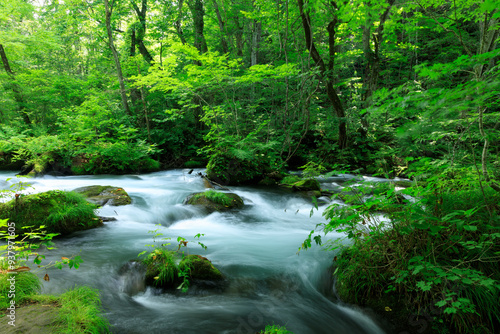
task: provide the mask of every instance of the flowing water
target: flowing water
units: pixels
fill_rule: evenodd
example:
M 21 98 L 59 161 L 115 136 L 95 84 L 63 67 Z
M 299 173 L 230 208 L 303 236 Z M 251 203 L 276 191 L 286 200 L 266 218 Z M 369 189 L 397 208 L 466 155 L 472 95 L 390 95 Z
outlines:
M 359 310 L 343 305 L 333 297 L 331 276 L 332 254 L 317 247 L 296 254 L 298 248 L 316 224 L 323 222 L 322 212 L 327 207 L 324 203 L 310 218 L 311 199 L 277 189 L 250 187 L 231 187 L 232 191 L 244 198 L 245 206 L 242 210 L 206 215 L 201 209 L 181 204 L 190 193 L 204 191 L 202 179 L 194 175 L 188 175 L 186 170 L 172 170 L 145 175 L 46 177 L 29 180 L 35 188 L 30 192 L 40 192 L 53 189 L 70 190 L 87 185 L 109 185 L 123 187 L 133 199 L 132 205 L 116 207 L 105 206 L 98 210 L 99 216 L 114 217 L 116 221 L 106 222 L 103 227 L 75 233 L 68 237 L 57 239 L 57 257 L 80 255 L 84 261 L 79 269 L 49 270 L 50 282 L 44 282 L 43 293 L 58 294 L 77 285 L 87 285 L 100 290 L 106 318 L 111 322 L 113 333 L 255 333 L 268 324 L 284 325 L 295 334 L 333 334 L 384 333 L 373 320 Z M 156 289 L 143 287 L 141 271 L 130 260 L 134 259 L 153 242 L 151 231 L 159 228 L 164 237 L 171 237 L 172 248 L 178 235 L 190 240 L 199 232 L 205 235 L 199 240 L 209 247 L 205 250 L 193 242 L 188 243 L 186 252 L 207 257 L 227 277 L 227 285 L 217 289 L 192 288 L 186 293 L 162 293 Z M 1 172 L 0 188 L 16 181 L 3 182 L 14 173 Z M 338 186 L 340 180 L 325 180 L 329 185 Z M 343 235 L 330 234 L 330 238 L 339 238 Z

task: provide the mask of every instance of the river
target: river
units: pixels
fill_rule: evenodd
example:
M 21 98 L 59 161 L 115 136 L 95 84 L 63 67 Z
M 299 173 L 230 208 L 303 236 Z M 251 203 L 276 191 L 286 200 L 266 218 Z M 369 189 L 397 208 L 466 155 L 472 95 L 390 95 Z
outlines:
M 327 204 L 321 205 L 310 218 L 312 205 L 310 199 L 279 189 L 256 187 L 231 187 L 232 191 L 244 198 L 245 207 L 240 210 L 223 213 L 204 214 L 199 208 L 182 205 L 183 201 L 189 194 L 205 190 L 201 178 L 184 170 L 170 170 L 151 174 L 116 176 L 112 175 L 59 177 L 47 176 L 28 180 L 35 187 L 29 192 L 40 192 L 53 189 L 70 190 L 87 185 L 112 185 L 125 189 L 133 199 L 132 205 L 116 207 L 105 206 L 98 210 L 99 216 L 114 217 L 116 221 L 106 222 L 103 227 L 75 233 L 68 237 L 56 239 L 57 250 L 50 251 L 53 257 L 80 255 L 84 261 L 79 269 L 49 269 L 50 282 L 43 282 L 43 293 L 58 294 L 77 285 L 86 285 L 100 290 L 105 316 L 112 326 L 112 333 L 207 333 L 256 333 L 268 324 L 284 325 L 295 334 L 380 334 L 384 332 L 371 318 L 358 309 L 344 305 L 335 298 L 332 290 L 331 267 L 333 254 L 316 247 L 296 254 L 300 245 L 315 226 L 325 220 L 321 215 Z M 189 242 L 186 252 L 207 257 L 226 276 L 228 283 L 225 288 L 209 290 L 194 288 L 186 293 L 164 293 L 152 288 L 140 289 L 140 279 L 133 267 L 126 270 L 129 260 L 134 259 L 153 242 L 151 231 L 156 229 L 171 239 L 172 248 L 178 235 L 190 240 L 198 233 L 205 234 L 200 239 L 207 247 L 206 251 L 194 242 Z M 12 177 L 14 173 L 0 172 L 0 180 Z M 341 238 L 341 234 L 329 234 L 329 238 Z M 322 180 L 330 186 L 334 180 Z M 39 272 L 41 279 L 45 272 Z

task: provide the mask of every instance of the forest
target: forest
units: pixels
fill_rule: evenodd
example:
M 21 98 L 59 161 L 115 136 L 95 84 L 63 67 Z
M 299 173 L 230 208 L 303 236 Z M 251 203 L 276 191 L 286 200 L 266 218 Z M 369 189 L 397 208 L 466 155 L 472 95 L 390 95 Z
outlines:
M 496 333 L 500 327 L 500 270 L 498 264 L 500 257 L 500 0 L 274 0 L 0 0 L 0 169 L 33 176 L 54 176 L 147 173 L 177 168 L 206 168 L 207 178 L 221 186 L 296 184 L 289 171 L 303 170 L 304 179 L 343 174 L 409 179 L 411 186 L 400 188 L 396 181 L 377 188 L 348 184 L 342 192 L 326 194 L 349 205 L 331 204 L 322 215 L 327 219 L 305 237 L 300 253 L 319 244 L 335 254 L 337 294 L 343 302 L 369 307 L 395 324 L 397 333 L 407 330 L 409 314 L 416 314 L 415 323 L 428 318 L 433 320 L 428 333 Z M 328 242 L 328 234 L 344 232 L 350 246 Z M 378 212 L 385 212 L 390 222 L 379 221 Z M 312 206 L 318 208 L 317 200 L 324 192 L 313 195 Z

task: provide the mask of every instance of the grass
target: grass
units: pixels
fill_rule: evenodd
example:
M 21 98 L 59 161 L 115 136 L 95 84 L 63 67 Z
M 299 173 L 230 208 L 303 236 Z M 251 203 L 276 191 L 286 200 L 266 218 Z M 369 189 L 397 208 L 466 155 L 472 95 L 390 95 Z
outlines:
M 156 286 L 167 287 L 173 287 L 178 280 L 178 269 L 176 263 L 176 253 L 165 248 L 155 248 L 155 250 L 149 254 L 147 256 L 143 261 L 147 268 L 146 273 L 146 282 L 152 283 Z
M 292 332 L 287 330 L 285 327 L 276 325 L 267 325 L 263 331 L 259 332 L 259 334 L 293 334 Z
M 98 290 L 87 287 L 81 287 L 70 290 L 59 296 L 47 295 L 39 295 L 41 286 L 40 281 L 36 275 L 30 272 L 23 272 L 13 275 L 7 273 L 4 271 L 0 273 L 0 310 L 5 311 L 10 305 L 10 284 L 7 279 L 13 276 L 15 277 L 15 296 L 16 308 L 23 307 L 27 307 L 31 304 L 51 304 L 58 308 L 57 324 L 51 332 L 68 334 L 91 333 L 95 334 L 102 333 L 109 333 L 109 325 L 106 319 L 101 315 L 101 303 Z
M 0 218 L 8 218 L 12 221 L 16 222 L 16 229 L 19 233 L 22 232 L 21 228 L 25 226 L 33 226 L 38 227 L 44 224 L 48 233 L 55 233 L 68 234 L 75 231 L 88 229 L 100 225 L 99 219 L 95 216 L 94 210 L 98 207 L 87 202 L 82 195 L 72 192 L 54 190 L 52 191 L 29 195 L 23 195 L 4 204 L 0 204 Z
M 55 333 L 75 334 L 80 333 L 110 333 L 108 321 L 101 315 L 101 303 L 98 290 L 87 287 L 80 287 L 75 289 L 67 291 L 59 297 L 60 308 L 59 315 L 61 326 L 56 329 Z
M 21 272 L 17 274 L 8 274 L 5 272 L 0 273 L 0 310 L 6 310 L 10 305 L 10 300 L 9 295 L 11 295 L 10 289 L 11 285 L 8 279 L 15 276 L 15 299 L 14 297 L 16 307 L 30 300 L 30 297 L 34 294 L 40 292 L 41 285 L 39 280 L 37 276 L 30 272 Z

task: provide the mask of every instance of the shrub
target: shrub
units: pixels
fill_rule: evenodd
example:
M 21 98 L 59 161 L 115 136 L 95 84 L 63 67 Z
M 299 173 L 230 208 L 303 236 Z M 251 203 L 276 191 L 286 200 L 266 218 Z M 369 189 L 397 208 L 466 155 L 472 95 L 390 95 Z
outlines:
M 336 231 L 346 233 L 350 245 L 328 244 L 329 249 L 341 249 L 337 257 L 337 291 L 343 300 L 372 307 L 382 313 L 386 313 L 384 308 L 394 309 L 402 319 L 407 320 L 410 313 L 422 315 L 432 309 L 436 327 L 445 326 L 455 333 L 471 333 L 481 328 L 488 329 L 483 333 L 495 332 L 500 321 L 500 306 L 496 301 L 500 296 L 500 269 L 498 265 L 500 246 L 500 209 L 498 205 L 500 194 L 492 189 L 470 186 L 475 180 L 449 180 L 440 173 L 436 173 L 421 186 L 412 186 L 401 193 L 412 196 L 415 200 L 400 202 L 394 200 L 396 192 L 390 185 L 371 191 L 372 197 L 365 199 L 367 192 L 359 194 L 358 188 L 351 187 L 347 190 L 359 196 L 344 197 L 350 206 L 334 204 L 324 211 L 328 222 L 322 226 L 324 232 Z M 373 212 L 388 207 L 392 208 L 388 215 L 389 220 L 380 220 Z M 306 248 L 311 245 L 312 232 L 302 247 Z M 317 242 L 321 241 L 320 236 L 314 236 Z

